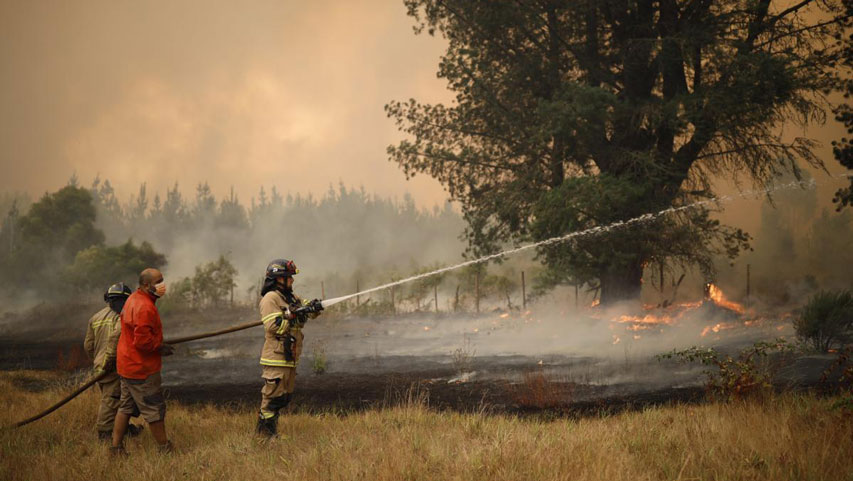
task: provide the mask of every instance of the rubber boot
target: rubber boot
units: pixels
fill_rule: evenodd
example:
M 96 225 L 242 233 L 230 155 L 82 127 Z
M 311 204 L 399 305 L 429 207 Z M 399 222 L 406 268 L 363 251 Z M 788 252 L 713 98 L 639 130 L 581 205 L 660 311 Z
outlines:
M 257 433 L 265 436 L 269 438 L 276 436 L 277 432 L 277 421 L 278 415 L 265 419 L 261 417 L 258 418 L 257 429 Z

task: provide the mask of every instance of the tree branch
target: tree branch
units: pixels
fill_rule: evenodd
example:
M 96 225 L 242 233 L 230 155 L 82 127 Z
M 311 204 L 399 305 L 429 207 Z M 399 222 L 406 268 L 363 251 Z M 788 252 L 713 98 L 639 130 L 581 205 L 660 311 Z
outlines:
M 515 166 L 505 166 L 483 162 L 460 159 L 460 158 L 448 155 L 441 155 L 431 154 L 424 152 L 415 151 L 410 153 L 420 157 L 422 157 L 461 164 L 472 165 L 494 169 L 496 170 L 513 171 Z

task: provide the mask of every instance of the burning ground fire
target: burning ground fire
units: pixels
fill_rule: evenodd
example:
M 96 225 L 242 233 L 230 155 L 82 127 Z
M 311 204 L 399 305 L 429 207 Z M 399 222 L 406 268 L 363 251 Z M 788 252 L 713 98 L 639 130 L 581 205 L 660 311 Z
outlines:
M 580 319 L 600 320 L 596 325 L 609 328 L 610 339 L 602 339 L 614 345 L 630 345 L 632 341 L 641 342 L 662 335 L 676 334 L 681 338 L 700 340 L 706 338 L 716 341 L 724 337 L 730 339 L 734 337 L 764 335 L 766 330 L 781 330 L 792 327 L 788 315 L 757 315 L 754 310 L 728 299 L 720 288 L 712 284 L 706 284 L 704 300 L 674 304 L 654 305 L 644 305 L 638 314 L 621 314 L 598 306 L 586 308 Z M 547 330 L 548 341 L 559 338 L 560 333 L 548 331 L 548 316 L 542 318 L 531 310 L 509 312 L 496 310 L 493 315 L 478 319 L 463 327 L 463 336 L 484 336 L 499 335 L 499 331 L 534 328 L 544 322 L 544 331 L 535 331 L 540 335 Z M 430 337 L 445 335 L 447 331 L 436 325 L 418 325 L 417 330 Z M 577 319 L 577 313 L 565 308 L 556 319 Z M 748 335 L 745 330 L 759 328 Z
M 745 314 L 746 310 L 743 305 L 727 300 L 721 290 L 715 285 L 711 283 L 707 287 L 709 299 L 713 301 L 718 306 L 738 313 L 739 314 Z
M 748 311 L 743 305 L 727 299 L 721 289 L 716 285 L 709 283 L 706 287 L 706 300 L 696 302 L 675 304 L 666 307 L 644 306 L 645 311 L 659 311 L 654 313 L 648 312 L 641 315 L 622 315 L 611 320 L 614 326 L 625 325 L 624 329 L 636 340 L 641 338 L 641 333 L 645 331 L 663 331 L 666 326 L 672 326 L 703 311 L 704 317 L 714 318 L 714 323 L 703 328 L 700 333 L 700 337 L 705 337 L 710 334 L 717 334 L 723 331 L 743 327 L 748 327 L 760 324 L 762 319 L 754 319 L 754 313 Z M 622 340 L 619 336 L 614 334 L 612 344 L 617 344 Z M 745 320 L 746 315 L 751 318 Z

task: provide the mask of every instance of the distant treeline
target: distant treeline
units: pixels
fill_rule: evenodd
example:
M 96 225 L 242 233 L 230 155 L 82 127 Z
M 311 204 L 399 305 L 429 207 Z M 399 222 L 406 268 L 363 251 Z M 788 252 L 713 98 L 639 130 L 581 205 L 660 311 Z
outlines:
M 0 238 L 0 279 L 18 289 L 28 289 L 63 279 L 79 289 L 94 288 L 117 279 L 132 282 L 139 263 L 161 264 L 173 280 L 192 275 L 196 267 L 224 255 L 237 268 L 241 293 L 255 285 L 269 260 L 281 257 L 295 260 L 302 271 L 302 278 L 351 278 L 354 274 L 366 281 L 373 276 L 384 279 L 392 272 L 407 273 L 412 267 L 459 259 L 465 245 L 459 238 L 464 225 L 460 215 L 449 204 L 429 210 L 417 208 L 411 195 L 399 200 L 384 198 L 342 184 L 320 196 L 281 193 L 276 187 L 260 188 L 256 197 L 243 204 L 233 191 L 223 198 L 216 198 L 207 183 L 197 184 L 193 197 L 185 197 L 177 182 L 162 195 L 150 193 L 144 183 L 133 193 L 117 192 L 108 180 L 95 179 L 87 188 L 72 177 L 67 187 L 46 195 L 28 207 L 25 202 L 7 202 Z M 122 272 L 113 265 L 127 263 L 132 269 Z

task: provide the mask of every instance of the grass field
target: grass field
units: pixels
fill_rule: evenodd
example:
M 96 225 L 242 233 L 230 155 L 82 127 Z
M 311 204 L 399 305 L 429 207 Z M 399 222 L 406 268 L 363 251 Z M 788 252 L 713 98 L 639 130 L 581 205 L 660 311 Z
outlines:
M 148 432 L 127 442 L 128 459 L 111 459 L 106 444 L 99 442 L 93 427 L 97 400 L 96 390 L 91 390 L 47 418 L 20 429 L 0 431 L 0 480 L 113 480 L 133 481 L 171 479 L 214 480 L 401 480 L 472 479 L 494 480 L 656 480 L 660 479 L 773 480 L 853 480 L 853 417 L 832 407 L 833 399 L 788 393 L 760 401 L 699 405 L 674 405 L 615 415 L 577 419 L 522 418 L 482 413 L 434 412 L 422 398 L 393 407 L 351 414 L 290 414 L 280 419 L 281 438 L 265 444 L 254 435 L 255 407 L 182 406 L 171 401 L 166 424 L 178 452 L 160 456 Z M 70 386 L 68 379 L 58 374 L 30 371 L 0 372 L 1 424 L 6 425 L 43 408 L 62 396 Z

